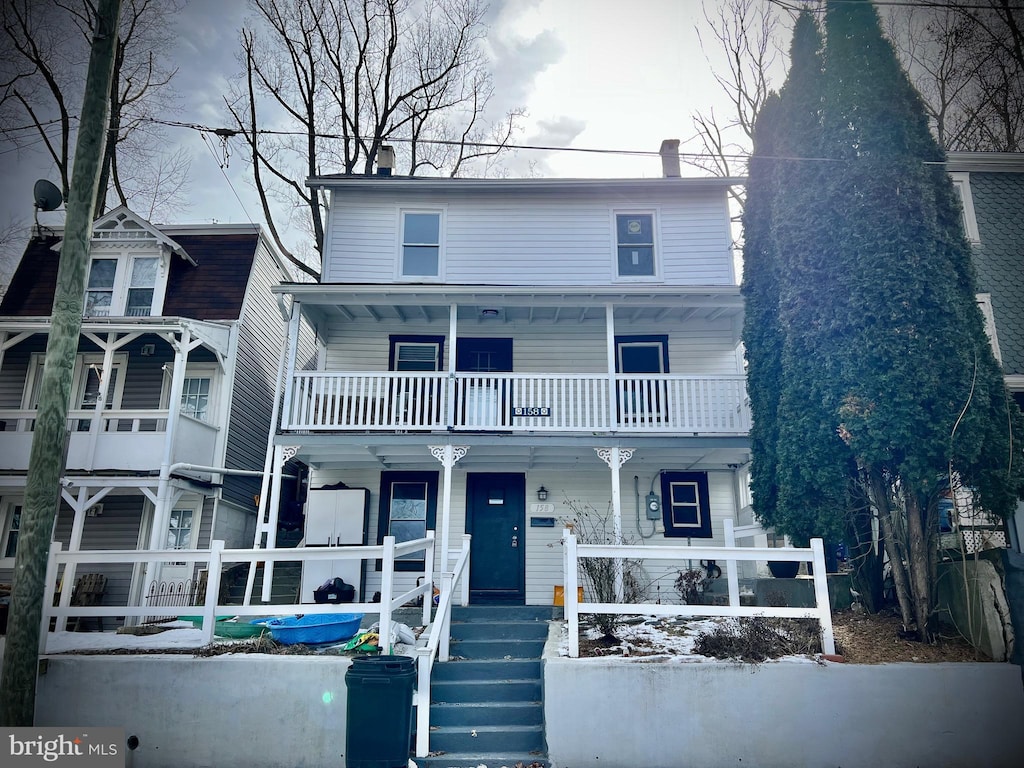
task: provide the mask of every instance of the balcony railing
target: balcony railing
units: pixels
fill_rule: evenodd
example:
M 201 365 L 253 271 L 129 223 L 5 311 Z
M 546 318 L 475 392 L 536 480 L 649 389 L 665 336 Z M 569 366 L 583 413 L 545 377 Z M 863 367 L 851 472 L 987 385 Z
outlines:
M 378 430 L 442 430 L 453 429 L 525 432 L 650 432 L 741 435 L 749 432 L 750 418 L 743 376 L 615 375 L 614 385 L 606 374 L 494 374 L 458 373 L 451 379 L 446 373 L 364 372 L 350 373 L 302 372 L 294 376 L 290 405 L 282 427 L 298 431 Z
M 168 409 L 159 409 L 113 409 L 103 411 L 98 420 L 98 431 L 93 432 L 95 412 L 87 409 L 71 409 L 68 414 L 67 427 L 69 435 L 66 467 L 79 469 L 144 471 L 158 468 L 165 460 Z M 26 471 L 37 413 L 34 409 L 2 409 L 0 413 L 0 470 Z M 186 460 L 192 463 L 209 465 L 213 462 L 219 430 L 216 426 L 185 415 L 179 415 L 172 453 L 167 462 Z

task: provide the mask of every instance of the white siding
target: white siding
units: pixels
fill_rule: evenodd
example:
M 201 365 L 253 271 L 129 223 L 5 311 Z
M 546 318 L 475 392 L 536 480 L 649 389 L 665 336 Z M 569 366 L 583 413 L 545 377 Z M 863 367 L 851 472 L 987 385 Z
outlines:
M 400 210 L 407 208 L 443 209 L 445 221 L 443 239 L 445 269 L 440 281 L 455 284 L 555 285 L 564 284 L 608 285 L 615 282 L 615 243 L 613 219 L 614 211 L 654 210 L 657 222 L 656 242 L 661 268 L 656 282 L 673 285 L 730 285 L 734 283 L 728 211 L 723 188 L 675 193 L 669 195 L 635 193 L 627 197 L 574 193 L 497 194 L 492 191 L 450 193 L 441 204 L 436 196 L 414 193 L 335 196 L 330 223 L 330 252 L 325 260 L 323 282 L 389 283 L 395 279 L 399 247 Z
M 564 522 L 572 518 L 569 500 L 580 507 L 589 505 L 602 514 L 608 513 L 607 531 L 612 531 L 610 510 L 611 482 L 609 473 L 595 454 L 592 466 L 568 474 L 539 468 L 526 472 L 525 544 L 526 548 L 526 604 L 552 605 L 554 586 L 563 584 L 563 550 L 560 542 Z M 627 465 L 621 471 L 623 535 L 628 544 L 681 546 L 687 544 L 685 539 L 665 539 L 660 521 L 653 525 L 642 516 L 640 522 L 645 538 L 638 531 L 636 500 L 633 477 L 637 475 L 641 504 L 659 468 Z M 734 516 L 733 480 L 729 472 L 710 472 L 709 478 L 713 539 L 692 540 L 694 545 L 724 545 L 723 518 Z M 342 481 L 351 487 L 364 487 L 370 489 L 370 506 L 367 543 L 375 544 L 378 528 L 380 477 L 376 471 L 335 471 L 315 474 L 311 487 Z M 644 566 L 650 581 L 649 597 L 666 602 L 678 602 L 678 595 L 672 586 L 678 571 L 689 566 L 686 561 L 668 563 L 651 561 Z M 453 552 L 460 547 L 466 519 L 465 502 L 467 467 L 456 466 L 453 475 L 451 510 L 450 545 Z M 380 576 L 371 559 L 367 566 L 366 595 L 371 596 L 380 589 Z M 541 484 L 549 489 L 548 505 L 553 506 L 553 513 L 539 511 L 536 490 Z M 417 573 L 396 573 L 396 590 L 415 587 Z M 555 528 L 531 527 L 530 516 L 556 517 Z M 418 468 L 439 472 L 439 495 L 443 470 L 439 463 Z M 440 569 L 440 531 L 438 527 L 435 572 Z M 438 525 L 440 521 L 442 501 L 438 498 Z M 655 491 L 660 494 L 660 483 L 655 483 Z
M 484 327 L 472 322 L 459 324 L 459 335 L 466 337 L 513 337 L 513 366 L 516 373 L 562 373 L 605 372 L 607 368 L 606 332 L 603 319 L 581 323 L 550 326 L 510 323 Z M 617 335 L 668 334 L 670 372 L 674 374 L 696 374 L 727 375 L 742 373 L 735 345 L 731 340 L 731 320 L 726 318 L 710 322 L 696 320 L 670 330 L 652 324 L 623 324 L 616 329 Z M 329 371 L 384 371 L 388 369 L 389 334 L 445 336 L 445 356 L 441 368 L 445 370 L 451 349 L 447 322 L 409 324 L 396 322 L 368 323 L 346 323 L 331 327 L 327 347 L 325 369 Z

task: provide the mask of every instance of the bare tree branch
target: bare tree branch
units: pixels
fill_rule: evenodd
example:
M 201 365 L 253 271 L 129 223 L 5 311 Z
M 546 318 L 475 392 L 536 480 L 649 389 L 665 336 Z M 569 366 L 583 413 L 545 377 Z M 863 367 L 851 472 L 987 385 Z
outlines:
M 513 109 L 491 123 L 487 111 L 493 89 L 481 44 L 484 34 L 482 0 L 250 0 L 257 23 L 242 32 L 241 74 L 225 104 L 241 137 L 247 142 L 254 183 L 270 230 L 279 246 L 309 274 L 317 273 L 283 245 L 281 234 L 293 216 L 312 233 L 318 253 L 323 249 L 325 212 L 323 195 L 304 187 L 305 179 L 333 171 L 347 174 L 372 172 L 380 147 L 393 141 L 405 172 L 465 173 L 477 162 L 486 170 L 488 158 L 503 150 L 524 112 Z M 277 213 L 272 201 L 285 201 L 292 215 Z M 472 145 L 486 139 L 502 146 L 481 150 Z M 455 148 L 434 142 L 454 141 Z

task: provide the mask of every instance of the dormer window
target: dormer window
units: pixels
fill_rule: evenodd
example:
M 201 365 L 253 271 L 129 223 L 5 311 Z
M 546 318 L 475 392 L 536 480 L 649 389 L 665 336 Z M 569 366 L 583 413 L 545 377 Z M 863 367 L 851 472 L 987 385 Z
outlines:
M 157 287 L 161 271 L 159 257 L 126 255 L 113 258 L 108 257 L 94 258 L 91 262 L 87 285 L 84 315 L 88 317 L 107 317 L 111 316 L 142 317 L 157 315 L 162 307 L 157 305 Z

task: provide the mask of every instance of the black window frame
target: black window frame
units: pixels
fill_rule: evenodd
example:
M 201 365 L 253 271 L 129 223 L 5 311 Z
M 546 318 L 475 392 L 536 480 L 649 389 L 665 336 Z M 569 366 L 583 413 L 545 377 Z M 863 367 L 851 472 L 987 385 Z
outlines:
M 434 372 L 443 370 L 444 363 L 444 351 L 445 335 L 430 335 L 390 334 L 389 339 L 389 347 L 388 366 L 390 371 L 397 371 L 397 349 L 399 344 L 436 344 L 438 348 L 437 365 Z
M 436 518 L 438 502 L 439 472 L 435 471 L 383 471 L 380 476 L 377 544 L 383 544 L 383 540 L 390 530 L 390 516 L 393 486 L 398 483 L 425 483 L 427 488 L 426 497 L 427 508 L 426 512 L 425 531 L 434 530 L 436 526 Z M 395 561 L 395 570 L 407 572 L 412 571 L 422 572 L 425 568 L 425 560 L 420 552 L 421 557 Z M 382 560 L 377 560 L 377 571 L 382 569 Z
M 664 536 L 670 538 L 696 538 L 707 539 L 712 538 L 709 480 L 707 472 L 677 471 L 666 471 L 661 474 L 662 507 Z M 673 504 L 673 485 L 696 485 L 695 503 L 697 515 L 694 524 L 679 524 L 676 520 L 674 513 L 676 507 L 692 506 L 686 503 Z
M 658 277 L 657 251 L 657 239 L 656 235 L 657 219 L 654 211 L 648 210 L 638 211 L 614 211 L 615 250 L 615 273 L 616 279 L 629 280 L 650 280 Z M 623 254 L 631 248 L 649 250 L 650 256 L 649 272 L 623 272 Z M 622 220 L 630 218 L 645 218 L 649 220 L 649 239 L 639 240 L 631 242 L 628 236 L 624 240 L 620 225 Z

